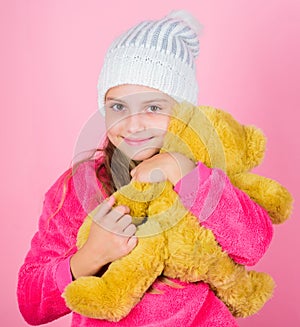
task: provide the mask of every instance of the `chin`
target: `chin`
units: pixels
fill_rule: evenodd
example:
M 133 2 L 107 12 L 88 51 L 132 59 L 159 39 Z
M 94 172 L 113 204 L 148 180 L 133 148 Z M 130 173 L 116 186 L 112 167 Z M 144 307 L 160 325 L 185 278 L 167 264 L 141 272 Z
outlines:
M 153 149 L 149 150 L 149 149 L 147 150 L 143 150 L 137 153 L 133 154 L 127 154 L 132 160 L 139 161 L 143 161 L 150 158 L 159 152 L 159 149 Z

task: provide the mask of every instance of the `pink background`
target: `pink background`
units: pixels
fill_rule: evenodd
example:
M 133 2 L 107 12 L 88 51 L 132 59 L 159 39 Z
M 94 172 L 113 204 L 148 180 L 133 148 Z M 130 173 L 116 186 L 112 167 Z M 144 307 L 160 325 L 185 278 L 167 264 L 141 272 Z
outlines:
M 201 51 L 198 61 L 198 72 L 200 87 L 199 103 L 219 107 L 230 112 L 243 123 L 254 124 L 262 128 L 268 138 L 266 158 L 258 172 L 281 182 L 293 193 L 296 202 L 292 218 L 283 225 L 275 227 L 275 236 L 268 252 L 255 268 L 268 272 L 275 278 L 277 285 L 275 296 L 258 315 L 239 322 L 241 326 L 300 326 L 300 312 L 297 297 L 300 291 L 299 274 L 299 213 L 299 167 L 300 53 L 300 0 L 272 0 L 156 1 L 119 1 L 111 0 L 104 4 L 99 0 L 78 1 L 72 0 L 12 0 L 1 1 L 0 10 L 1 56 L 0 65 L 1 101 L 1 140 L 2 156 L 1 179 L 2 183 L 1 258 L 1 301 L 0 312 L 1 326 L 27 327 L 19 313 L 16 300 L 16 288 L 17 272 L 30 245 L 30 240 L 36 229 L 45 191 L 70 164 L 78 135 L 90 116 L 97 110 L 96 96 L 96 85 L 105 50 L 116 35 L 143 19 L 158 19 L 173 9 L 188 9 L 206 26 L 201 39 Z M 48 326 L 67 326 L 70 317 L 64 317 Z

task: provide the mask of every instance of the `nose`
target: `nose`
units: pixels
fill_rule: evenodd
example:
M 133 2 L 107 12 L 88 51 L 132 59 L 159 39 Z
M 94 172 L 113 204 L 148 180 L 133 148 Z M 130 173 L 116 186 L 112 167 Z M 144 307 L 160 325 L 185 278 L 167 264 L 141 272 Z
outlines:
M 127 117 L 125 121 L 126 127 L 127 130 L 129 134 L 134 134 L 142 131 L 145 130 L 145 117 L 140 113 L 135 113 L 137 114 L 132 114 Z

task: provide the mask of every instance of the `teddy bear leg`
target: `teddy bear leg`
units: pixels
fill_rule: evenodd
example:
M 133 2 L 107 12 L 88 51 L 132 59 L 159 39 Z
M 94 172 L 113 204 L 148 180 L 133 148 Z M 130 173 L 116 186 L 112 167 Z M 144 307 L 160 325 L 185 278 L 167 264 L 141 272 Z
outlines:
M 264 273 L 253 271 L 247 271 L 243 266 L 244 272 L 234 280 L 234 282 L 228 285 L 222 285 L 222 287 L 218 287 L 216 291 L 217 296 L 224 302 L 235 317 L 246 317 L 257 313 L 272 296 L 275 284 L 270 275 Z
M 245 317 L 255 313 L 260 309 L 271 296 L 274 288 L 274 283 L 271 277 L 267 274 L 251 271 L 247 271 L 244 266 L 236 264 L 218 244 L 212 232 L 204 227 L 200 226 L 192 215 L 188 213 L 179 223 L 166 233 L 170 255 L 166 261 L 164 275 L 173 278 L 179 278 L 184 281 L 193 282 L 202 281 L 208 283 L 217 296 L 225 303 L 233 314 L 238 317 Z
M 69 284 L 64 291 L 63 296 L 68 307 L 75 312 L 88 317 L 108 320 L 113 321 L 118 321 L 127 315 L 130 311 L 140 300 L 143 295 L 161 273 L 164 265 L 166 247 L 165 246 L 165 239 L 162 233 L 152 233 L 148 230 L 151 224 L 147 222 L 139 227 L 138 231 L 139 241 L 135 249 L 128 255 L 110 264 L 106 272 L 100 277 L 88 276 L 90 277 L 81 277 Z M 146 237 L 141 236 L 142 234 L 151 236 Z

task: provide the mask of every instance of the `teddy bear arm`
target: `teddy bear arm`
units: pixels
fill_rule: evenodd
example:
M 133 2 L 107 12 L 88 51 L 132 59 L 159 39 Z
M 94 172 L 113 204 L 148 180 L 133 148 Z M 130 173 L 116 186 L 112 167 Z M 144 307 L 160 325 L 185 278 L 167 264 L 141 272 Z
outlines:
M 248 194 L 250 198 L 262 207 L 267 211 L 271 219 L 274 224 L 279 224 L 284 222 L 290 216 L 292 209 L 292 204 L 293 200 L 291 194 L 280 184 L 276 181 L 272 179 L 268 178 L 249 172 L 244 172 L 230 177 L 232 183 L 238 188 Z
M 88 215 L 85 219 L 78 231 L 77 236 L 77 240 L 76 245 L 78 249 L 82 247 L 86 242 L 88 238 L 89 234 L 93 219 L 91 218 L 93 217 Z

